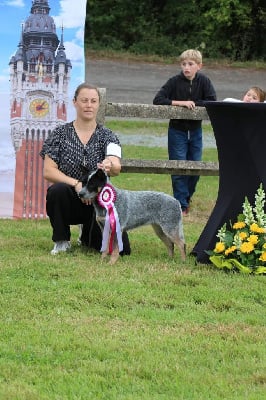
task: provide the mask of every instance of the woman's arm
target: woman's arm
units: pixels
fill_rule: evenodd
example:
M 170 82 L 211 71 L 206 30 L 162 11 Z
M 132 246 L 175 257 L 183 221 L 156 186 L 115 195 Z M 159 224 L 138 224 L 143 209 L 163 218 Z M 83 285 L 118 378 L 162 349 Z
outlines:
M 98 164 L 98 167 L 103 169 L 109 176 L 116 176 L 120 173 L 121 169 L 121 163 L 120 158 L 116 156 L 110 155 L 111 156 L 106 156 L 106 157 L 102 162 Z
M 60 182 L 65 183 L 75 188 L 78 184 L 78 180 L 74 178 L 68 176 L 62 172 L 58 169 L 58 165 L 46 154 L 44 160 L 44 164 L 43 175 L 46 180 L 52 183 L 56 183 Z

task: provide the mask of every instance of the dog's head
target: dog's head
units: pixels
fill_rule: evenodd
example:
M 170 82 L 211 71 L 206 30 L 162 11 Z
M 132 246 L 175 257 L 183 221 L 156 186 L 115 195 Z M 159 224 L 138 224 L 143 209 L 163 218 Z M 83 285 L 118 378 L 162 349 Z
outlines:
M 78 193 L 80 198 L 87 200 L 93 200 L 98 194 L 108 181 L 108 177 L 106 173 L 101 169 L 96 169 L 98 170 L 94 171 L 88 175 L 87 180 L 84 179 L 82 182 L 83 183 L 83 187 L 79 193 Z

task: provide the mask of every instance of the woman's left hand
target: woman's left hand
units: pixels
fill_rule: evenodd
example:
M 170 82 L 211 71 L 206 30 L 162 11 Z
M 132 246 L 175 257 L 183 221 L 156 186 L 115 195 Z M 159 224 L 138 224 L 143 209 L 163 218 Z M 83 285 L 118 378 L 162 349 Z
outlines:
M 110 175 L 113 164 L 112 160 L 108 158 L 105 158 L 102 162 L 97 164 L 97 167 L 101 169 L 107 173 L 107 175 Z

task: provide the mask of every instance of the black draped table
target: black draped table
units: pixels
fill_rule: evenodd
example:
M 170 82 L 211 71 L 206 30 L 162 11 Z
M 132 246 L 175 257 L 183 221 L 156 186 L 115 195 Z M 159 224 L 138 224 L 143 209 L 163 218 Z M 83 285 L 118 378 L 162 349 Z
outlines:
M 216 203 L 205 227 L 192 251 L 198 262 L 205 263 L 209 263 L 209 257 L 205 251 L 213 249 L 218 239 L 216 236 L 219 228 L 230 221 L 235 222 L 239 213 L 242 213 L 242 206 L 246 196 L 250 203 L 254 206 L 255 195 L 258 188 L 262 182 L 264 190 L 266 190 L 266 103 L 244 103 L 222 102 L 206 102 L 205 105 L 207 111 L 214 131 L 218 153 L 219 167 L 219 188 Z

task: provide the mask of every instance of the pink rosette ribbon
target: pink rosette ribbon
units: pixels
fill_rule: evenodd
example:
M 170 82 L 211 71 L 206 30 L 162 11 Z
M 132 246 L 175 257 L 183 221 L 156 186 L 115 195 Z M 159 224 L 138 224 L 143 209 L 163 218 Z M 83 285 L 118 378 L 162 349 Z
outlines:
M 116 192 L 113 186 L 107 183 L 100 192 L 97 197 L 98 204 L 102 207 L 106 209 L 106 215 L 104 228 L 103 232 L 101 252 L 106 251 L 108 244 L 109 240 L 109 254 L 112 254 L 113 250 L 113 242 L 116 233 L 119 251 L 120 253 L 123 249 L 122 234 L 118 215 L 114 204 L 116 200 Z M 108 239 L 110 235 L 110 240 Z

